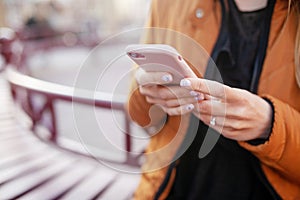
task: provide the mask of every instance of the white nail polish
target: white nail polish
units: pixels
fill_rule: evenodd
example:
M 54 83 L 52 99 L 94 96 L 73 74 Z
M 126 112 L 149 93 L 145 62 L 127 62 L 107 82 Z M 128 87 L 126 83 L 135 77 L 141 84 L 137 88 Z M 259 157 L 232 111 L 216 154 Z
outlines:
M 180 82 L 180 86 L 187 87 L 187 86 L 191 86 L 191 82 L 190 81 L 186 79 L 182 79 Z
M 198 101 L 200 101 L 204 100 L 204 95 L 199 93 L 197 94 L 199 95 L 194 98 Z
M 199 96 L 199 93 L 198 93 L 194 91 L 190 91 L 190 95 L 195 97 Z
M 172 81 L 172 79 L 173 79 L 171 75 L 164 75 L 163 77 L 162 75 L 162 79 L 164 82 L 168 82 L 167 83 Z
M 190 110 L 189 111 L 194 109 L 194 105 L 192 104 L 190 104 L 186 106 L 186 110 Z
M 199 96 L 202 101 L 203 99 L 204 101 L 205 97 L 203 93 L 199 93 Z
M 204 100 L 199 96 L 195 96 L 197 97 L 194 97 L 196 101 L 199 101 Z

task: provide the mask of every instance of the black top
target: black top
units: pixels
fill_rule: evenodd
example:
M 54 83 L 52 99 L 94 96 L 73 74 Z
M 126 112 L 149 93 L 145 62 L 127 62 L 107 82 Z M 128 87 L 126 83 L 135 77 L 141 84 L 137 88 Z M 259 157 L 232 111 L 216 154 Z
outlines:
M 222 199 L 239 200 L 248 199 L 252 200 L 261 199 L 279 199 L 279 197 L 267 180 L 262 171 L 258 160 L 249 152 L 238 145 L 237 142 L 220 136 L 218 142 L 209 154 L 205 158 L 199 159 L 198 153 L 208 128 L 206 125 L 200 122 L 196 136 L 193 142 L 186 152 L 181 156 L 179 164 L 172 163 L 169 172 L 176 166 L 176 177 L 168 199 L 204 199 L 217 200 Z M 220 72 L 222 80 L 218 77 L 215 77 L 216 73 L 208 67 L 206 78 L 221 81 L 225 84 L 234 87 L 250 90 L 257 88 L 257 83 L 258 77 L 252 76 L 259 76 L 262 66 L 268 38 L 268 30 L 270 25 L 270 21 L 273 11 L 275 0 L 270 0 L 266 8 L 264 9 L 252 12 L 243 12 L 239 11 L 233 0 L 227 0 L 228 10 L 225 7 L 225 1 L 221 0 L 223 11 L 222 24 L 219 37 L 212 54 L 212 58 L 215 62 Z M 158 193 L 164 189 L 163 183 Z M 192 120 L 198 120 L 195 116 Z M 168 181 L 168 176 L 164 183 Z
M 227 2 L 230 10 L 228 14 L 228 22 L 227 26 L 228 32 L 226 30 L 225 33 L 226 39 L 224 44 L 220 46 L 220 49 L 215 48 L 215 52 L 219 55 L 214 59 L 220 71 L 224 84 L 234 87 L 245 89 L 249 90 L 250 88 L 253 71 L 254 64 L 257 53 L 259 41 L 261 34 L 264 28 L 264 23 L 261 23 L 264 21 L 267 8 L 253 12 L 242 12 L 237 9 L 235 2 L 231 0 Z

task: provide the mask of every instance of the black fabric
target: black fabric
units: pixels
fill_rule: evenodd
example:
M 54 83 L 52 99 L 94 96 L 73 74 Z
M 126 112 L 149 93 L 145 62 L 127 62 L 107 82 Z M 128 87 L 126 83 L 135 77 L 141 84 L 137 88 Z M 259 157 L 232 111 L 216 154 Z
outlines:
M 259 161 L 249 152 L 239 146 L 236 141 L 230 140 L 221 136 L 212 151 L 203 159 L 198 159 L 198 153 L 208 129 L 206 125 L 200 122 L 195 140 L 181 158 L 179 163 L 176 167 L 176 175 L 174 183 L 170 193 L 167 199 L 208 199 L 212 200 L 217 199 L 247 199 L 251 200 L 262 199 L 280 199 L 264 175 L 260 167 Z M 223 11 L 222 25 L 219 38 L 213 51 L 212 56 L 220 72 L 223 83 L 235 87 L 250 90 L 254 80 L 258 79 L 252 75 L 259 76 L 256 71 L 260 72 L 263 58 L 258 57 L 265 54 L 260 51 L 265 51 L 266 43 L 260 41 L 268 39 L 265 28 L 269 26 L 269 20 L 274 6 L 275 0 L 269 0 L 267 8 L 258 11 L 245 13 L 238 10 L 233 0 L 227 0 L 229 12 L 225 12 L 225 5 L 223 0 L 221 0 Z M 220 81 L 220 77 L 216 76 L 216 71 L 212 70 L 207 72 L 206 77 L 215 80 Z M 198 120 L 195 116 L 192 120 Z M 260 62 L 260 66 L 255 65 Z
M 251 81 L 251 76 L 253 72 L 253 68 L 258 46 L 259 37 L 262 29 L 262 23 L 258 21 L 262 20 L 265 13 L 265 10 L 258 11 L 249 13 L 241 13 L 236 9 L 231 9 L 229 17 L 228 32 L 233 34 L 229 34 L 226 41 L 226 45 L 220 50 L 218 58 L 216 60 L 216 65 L 218 66 L 223 79 L 227 85 L 244 89 L 249 89 Z M 234 4 L 233 2 L 229 1 L 229 4 Z M 229 6 L 233 8 L 233 5 Z M 240 16 L 238 18 L 234 16 Z
M 234 141 L 224 138 L 220 138 L 217 144 L 209 154 L 205 158 L 201 159 L 198 158 L 197 154 L 202 143 L 208 127 L 203 124 L 200 124 L 198 134 L 191 146 L 180 159 L 180 163 L 176 167 L 176 178 L 168 199 L 208 199 L 212 200 L 225 199 L 237 199 L 241 200 L 246 199 L 273 199 L 267 189 L 259 179 L 251 163 L 253 155 L 238 146 Z

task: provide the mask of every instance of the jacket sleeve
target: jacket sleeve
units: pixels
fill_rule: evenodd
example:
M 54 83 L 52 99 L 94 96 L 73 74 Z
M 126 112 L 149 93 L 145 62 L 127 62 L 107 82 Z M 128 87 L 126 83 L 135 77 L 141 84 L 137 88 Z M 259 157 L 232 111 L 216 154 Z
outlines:
M 300 150 L 300 113 L 296 110 L 287 104 L 271 96 L 264 96 L 267 98 L 273 103 L 274 107 L 274 122 L 272 132 L 268 141 L 263 144 L 255 146 L 250 144 L 246 142 L 240 142 L 240 145 L 247 149 L 259 158 L 261 162 L 279 173 L 282 177 L 286 179 L 291 180 L 298 185 L 300 185 L 300 158 L 299 154 Z
M 146 100 L 144 96 L 141 94 L 140 93 L 135 82 L 133 82 L 132 85 L 131 93 L 129 96 L 128 102 L 127 105 L 127 110 L 129 115 L 131 119 L 132 120 L 141 126 L 144 127 L 150 124 L 151 120 L 148 114 L 151 106 Z

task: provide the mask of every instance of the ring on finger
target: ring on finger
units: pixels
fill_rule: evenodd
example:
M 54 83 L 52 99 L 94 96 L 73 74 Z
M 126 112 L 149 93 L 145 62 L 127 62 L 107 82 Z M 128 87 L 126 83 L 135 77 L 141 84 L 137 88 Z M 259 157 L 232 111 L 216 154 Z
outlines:
M 210 121 L 210 125 L 213 126 L 217 125 L 216 124 L 216 118 L 214 117 L 212 117 Z

